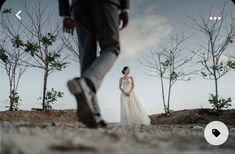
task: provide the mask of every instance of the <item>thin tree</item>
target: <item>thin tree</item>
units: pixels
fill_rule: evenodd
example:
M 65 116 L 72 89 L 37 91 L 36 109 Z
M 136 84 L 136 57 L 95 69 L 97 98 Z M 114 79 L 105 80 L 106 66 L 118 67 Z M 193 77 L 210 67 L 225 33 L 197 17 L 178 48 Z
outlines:
M 8 50 L 3 48 L 4 47 L 0 47 L 0 55 L 1 65 L 5 70 L 8 77 L 9 83 L 9 99 L 10 105 L 5 107 L 9 108 L 10 111 L 19 109 L 20 98 L 18 94 L 18 86 L 20 82 L 20 80 L 22 76 L 26 70 L 26 66 L 21 63 L 21 59 L 24 57 L 24 53 L 20 53 L 17 49 L 12 48 Z
M 199 32 L 205 36 L 201 45 L 200 51 L 194 52 L 198 57 L 198 63 L 201 64 L 201 73 L 204 78 L 209 79 L 214 81 L 214 85 L 215 89 L 214 94 L 210 94 L 211 98 L 208 100 L 213 106 L 216 110 L 220 110 L 221 108 L 230 106 L 229 102 L 231 102 L 231 98 L 225 99 L 219 99 L 219 88 L 218 81 L 223 77 L 230 71 L 231 67 L 229 67 L 229 61 L 226 55 L 226 52 L 232 43 L 234 43 L 235 31 L 235 17 L 231 15 L 230 19 L 224 15 L 225 9 L 225 5 L 220 13 L 221 20 L 209 20 L 206 16 L 201 16 L 197 19 L 190 17 L 192 24 L 191 28 Z
M 67 58 L 63 54 L 64 45 L 60 39 L 61 31 L 60 27 L 54 16 L 53 17 L 54 12 L 49 12 L 52 11 L 48 7 L 48 2 L 46 1 L 39 0 L 32 2 L 34 3 L 33 8 L 28 8 L 26 0 L 23 2 L 25 13 L 24 20 L 27 20 L 29 22 L 19 22 L 18 25 L 22 28 L 20 33 L 16 35 L 12 31 L 11 25 L 8 24 L 9 18 L 3 18 L 3 22 L 1 24 L 8 33 L 12 38 L 13 45 L 27 53 L 29 57 L 32 57 L 27 61 L 23 61 L 27 66 L 41 69 L 44 71 L 43 80 L 43 85 L 42 108 L 46 110 L 46 96 L 47 92 L 48 76 L 56 71 L 60 71 L 65 68 L 68 63 L 64 61 Z
M 193 59 L 193 54 L 190 55 L 185 52 L 186 51 L 184 47 L 183 48 L 184 43 L 189 37 L 185 38 L 184 36 L 180 37 L 177 35 L 175 36 L 170 38 L 169 42 L 164 46 L 160 46 L 157 50 L 149 52 L 149 55 L 141 60 L 140 59 L 140 63 L 146 67 L 148 72 L 149 72 L 148 75 L 158 77 L 160 77 L 161 90 L 162 94 L 162 98 L 164 109 L 165 114 L 170 113 L 171 95 L 172 89 L 174 85 L 177 81 L 188 81 L 192 78 L 189 77 L 195 72 L 191 71 L 188 71 L 185 66 Z
M 9 106 L 6 106 L 10 111 L 19 109 L 19 104 L 21 100 L 19 95 L 18 94 L 18 87 L 22 76 L 26 70 L 27 66 L 25 66 L 22 62 L 22 60 L 26 58 L 26 53 L 22 52 L 12 44 L 10 35 L 8 35 L 8 33 L 4 28 L 2 29 L 1 30 L 1 36 L 0 57 L 0 63 L 1 65 L 4 69 L 7 75 L 9 83 Z M 15 35 L 19 32 L 20 28 L 21 27 L 14 29 L 13 26 L 15 22 L 14 20 L 9 20 L 9 14 L 11 14 L 11 9 L 4 9 L 1 13 L 2 20 L 0 22 L 2 26 L 3 21 L 3 17 L 6 16 L 8 20 L 8 23 L 12 28 L 11 34 Z

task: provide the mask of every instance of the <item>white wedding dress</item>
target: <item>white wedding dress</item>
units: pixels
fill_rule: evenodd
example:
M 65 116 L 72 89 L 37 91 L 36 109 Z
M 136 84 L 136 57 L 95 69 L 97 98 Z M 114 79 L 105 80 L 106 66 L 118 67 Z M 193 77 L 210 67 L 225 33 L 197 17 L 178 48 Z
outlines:
M 132 91 L 130 95 L 131 96 L 126 96 L 122 91 L 120 100 L 121 102 L 121 124 L 132 125 L 136 124 L 143 125 L 149 125 L 151 120 L 150 119 L 144 110 L 142 106 L 139 102 L 133 90 Z M 121 83 L 121 86 L 124 91 L 127 92 L 131 89 L 132 84 L 132 80 L 130 78 L 128 79 L 123 79 Z

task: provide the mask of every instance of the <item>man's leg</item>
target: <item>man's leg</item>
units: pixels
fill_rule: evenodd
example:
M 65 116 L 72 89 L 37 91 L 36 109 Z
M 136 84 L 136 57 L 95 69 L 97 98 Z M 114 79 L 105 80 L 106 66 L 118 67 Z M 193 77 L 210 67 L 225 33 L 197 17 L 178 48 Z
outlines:
M 75 7 L 74 11 L 73 12 L 74 19 L 76 23 L 78 39 L 79 41 L 79 46 L 80 68 L 81 76 L 83 76 L 84 72 L 88 69 L 95 60 L 97 55 L 96 54 L 96 40 L 97 40 L 94 23 L 92 19 L 92 15 L 89 10 L 89 6 L 84 4 L 83 5 Z
M 92 14 L 95 21 L 95 26 L 101 50 L 101 54 L 100 55 L 93 63 L 85 73 L 84 76 L 90 80 L 93 84 L 96 91 L 98 90 L 106 73 L 109 71 L 116 60 L 118 56 L 120 51 L 119 36 L 119 30 L 118 25 L 119 21 L 118 10 L 117 6 L 110 3 L 98 3 L 100 4 L 95 4 L 91 5 Z
M 83 75 L 93 62 L 96 58 L 96 34 L 93 22 L 92 17 L 89 10 L 89 5 L 80 5 L 75 8 L 73 12 L 78 32 L 79 43 L 80 53 L 81 73 L 81 77 L 68 81 L 67 85 L 70 91 L 75 97 L 77 101 L 78 105 L 77 114 L 80 120 L 87 126 L 91 128 L 97 128 L 98 126 L 105 127 L 106 125 L 105 121 L 101 117 L 99 108 L 96 96 L 94 91 L 91 87 L 87 82 L 83 76 Z

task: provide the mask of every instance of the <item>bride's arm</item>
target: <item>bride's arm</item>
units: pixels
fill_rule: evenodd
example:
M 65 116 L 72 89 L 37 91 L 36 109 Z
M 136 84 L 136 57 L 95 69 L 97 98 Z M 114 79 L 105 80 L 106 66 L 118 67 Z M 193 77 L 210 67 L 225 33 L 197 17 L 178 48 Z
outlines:
M 131 88 L 129 92 L 129 95 L 131 93 L 134 87 L 134 81 L 133 77 L 130 77 L 131 81 L 132 79 L 132 84 Z
M 120 78 L 119 83 L 119 89 L 124 93 L 126 92 L 122 89 L 121 84 L 122 86 L 122 78 Z

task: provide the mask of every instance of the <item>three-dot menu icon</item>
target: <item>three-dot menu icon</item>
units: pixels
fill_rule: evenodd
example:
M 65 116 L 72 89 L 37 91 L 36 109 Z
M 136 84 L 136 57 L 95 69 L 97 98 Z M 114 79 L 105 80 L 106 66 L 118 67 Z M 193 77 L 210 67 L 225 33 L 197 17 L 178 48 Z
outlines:
M 222 17 L 211 17 L 213 16 L 209 17 L 209 20 L 213 21 L 211 20 L 218 21 L 222 19 Z

